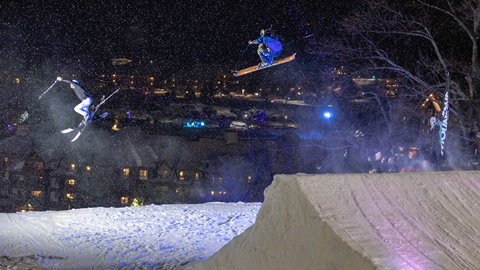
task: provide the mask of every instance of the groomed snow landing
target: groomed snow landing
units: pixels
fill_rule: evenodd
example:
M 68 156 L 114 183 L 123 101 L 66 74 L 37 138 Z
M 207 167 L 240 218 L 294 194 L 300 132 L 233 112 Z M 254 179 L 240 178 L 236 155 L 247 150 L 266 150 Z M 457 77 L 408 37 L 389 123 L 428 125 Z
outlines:
M 109 208 L 89 208 L 66 211 L 33 212 L 9 214 L 0 213 L 0 269 L 52 269 L 56 270 L 109 269 L 158 269 L 167 270 L 178 269 L 180 265 L 210 256 L 234 237 L 253 224 L 261 203 L 208 203 L 191 205 L 180 204 L 176 205 L 152 205 L 141 207 Z
M 480 269 L 480 172 L 469 171 L 465 172 L 437 172 L 433 173 L 314 175 L 276 175 L 273 183 L 265 192 L 265 198 L 254 225 L 235 238 L 206 260 L 186 265 L 185 269 L 226 269 L 230 270 L 243 269 L 323 269 L 327 270 L 348 269 L 362 270 L 367 269 L 406 269 L 427 270 Z

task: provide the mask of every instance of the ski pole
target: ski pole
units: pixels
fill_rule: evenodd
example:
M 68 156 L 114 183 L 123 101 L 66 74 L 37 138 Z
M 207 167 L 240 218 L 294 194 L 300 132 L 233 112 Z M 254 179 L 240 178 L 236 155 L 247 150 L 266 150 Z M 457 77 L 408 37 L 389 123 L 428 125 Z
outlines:
M 284 44 L 284 46 L 299 40 L 302 40 L 313 36 L 313 34 L 310 34 L 310 35 L 300 38 L 294 40 L 290 42 Z
M 39 96 L 39 98 L 40 100 L 43 96 L 44 95 L 56 84 L 58 80 L 54 80 L 56 81 L 46 90 Z
M 236 69 L 238 64 L 243 57 L 243 56 L 248 49 L 251 44 L 248 44 L 247 48 L 245 49 L 240 58 L 235 65 L 235 69 Z
M 102 101 L 95 107 L 97 107 L 101 105 L 105 102 L 116 93 L 121 89 L 119 88 L 116 90 L 106 98 Z

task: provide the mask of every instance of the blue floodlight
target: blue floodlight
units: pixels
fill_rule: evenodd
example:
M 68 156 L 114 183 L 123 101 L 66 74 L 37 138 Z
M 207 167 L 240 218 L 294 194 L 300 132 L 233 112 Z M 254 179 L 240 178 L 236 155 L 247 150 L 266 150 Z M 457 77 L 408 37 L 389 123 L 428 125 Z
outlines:
M 331 122 L 335 120 L 337 116 L 336 115 L 336 110 L 334 105 L 330 105 L 326 106 L 320 106 L 316 108 L 316 114 L 317 118 L 323 122 Z
M 333 121 L 334 117 L 335 119 L 335 115 L 333 111 L 334 110 L 325 110 L 321 112 L 321 119 L 325 122 L 329 122 Z

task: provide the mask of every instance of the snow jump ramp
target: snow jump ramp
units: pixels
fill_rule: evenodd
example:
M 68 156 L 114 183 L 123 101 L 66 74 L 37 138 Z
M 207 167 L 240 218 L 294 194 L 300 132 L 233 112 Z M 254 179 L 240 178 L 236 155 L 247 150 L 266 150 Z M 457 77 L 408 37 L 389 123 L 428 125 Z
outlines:
M 226 269 L 230 270 L 241 269 L 323 269 L 327 270 L 348 269 L 420 269 L 425 270 L 480 269 L 480 172 L 473 171 L 392 174 L 294 175 L 276 175 L 273 183 L 265 190 L 265 200 L 257 216 L 255 224 L 235 238 L 206 260 L 186 265 L 186 269 Z

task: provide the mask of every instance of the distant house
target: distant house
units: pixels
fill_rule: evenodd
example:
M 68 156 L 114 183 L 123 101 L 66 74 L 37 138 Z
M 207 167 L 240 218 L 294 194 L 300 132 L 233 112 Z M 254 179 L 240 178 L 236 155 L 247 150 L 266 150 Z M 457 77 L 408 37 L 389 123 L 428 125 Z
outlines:
M 142 198 L 146 201 L 180 202 L 186 198 L 192 183 L 203 181 L 203 162 L 195 162 L 194 168 L 184 158 L 195 160 L 200 157 L 193 157 L 185 150 L 177 152 L 174 148 L 180 140 L 166 136 L 145 136 L 136 129 L 130 129 L 111 138 L 104 137 L 110 134 L 103 132 L 95 133 L 95 140 L 81 140 L 75 145 L 67 141 L 65 136 L 55 134 L 50 138 L 30 136 L 13 136 L 0 141 L 0 156 L 3 160 L 0 164 L 0 212 L 13 212 L 27 209 L 34 210 L 57 210 L 101 205 L 122 206 L 130 205 L 134 198 Z M 175 156 L 156 154 L 165 150 L 161 145 L 167 147 L 169 152 L 176 152 Z M 166 198 L 167 193 L 174 194 Z
M 47 134 L 26 132 L 0 140 L 0 212 L 8 212 L 36 210 L 59 210 L 84 207 L 111 206 L 119 207 L 131 205 L 135 198 L 147 203 L 193 203 L 211 201 L 231 201 L 239 198 L 233 188 L 239 182 L 248 186 L 255 180 L 258 187 L 267 186 L 271 181 L 273 168 L 282 168 L 282 160 L 274 157 L 280 152 L 267 152 L 258 140 L 244 140 L 237 137 L 219 135 L 214 138 L 197 138 L 193 140 L 188 136 L 150 135 L 137 128 L 126 127 L 117 132 L 91 127 L 74 143 L 70 142 L 71 136 L 59 133 Z M 254 175 L 249 159 L 252 148 L 264 149 L 255 153 L 263 172 Z M 229 167 L 228 162 L 220 160 L 229 152 L 233 161 L 236 156 L 242 156 L 241 162 L 235 163 Z M 272 167 L 266 165 L 269 159 L 276 162 Z M 234 175 L 240 175 L 238 181 Z

